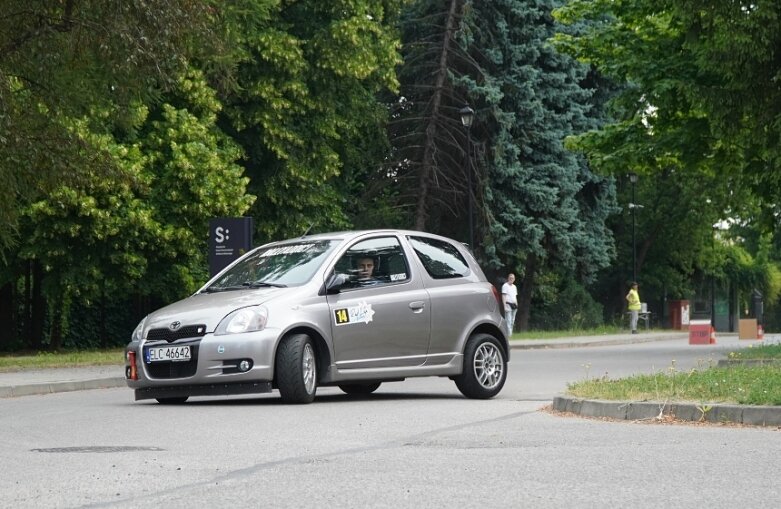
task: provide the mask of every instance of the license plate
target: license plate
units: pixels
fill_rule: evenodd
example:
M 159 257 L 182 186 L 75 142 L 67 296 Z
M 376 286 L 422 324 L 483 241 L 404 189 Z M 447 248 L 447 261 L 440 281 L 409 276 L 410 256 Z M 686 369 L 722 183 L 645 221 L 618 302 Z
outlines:
M 187 361 L 191 360 L 191 350 L 190 346 L 168 346 L 164 347 L 151 347 L 146 349 L 146 362 L 149 363 L 163 361 Z

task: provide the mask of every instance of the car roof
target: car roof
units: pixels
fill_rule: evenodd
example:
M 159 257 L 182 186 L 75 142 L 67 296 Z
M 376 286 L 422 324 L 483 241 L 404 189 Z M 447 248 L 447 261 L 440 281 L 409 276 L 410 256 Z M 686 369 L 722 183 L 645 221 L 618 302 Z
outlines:
M 310 234 L 283 240 L 274 243 L 280 243 L 299 242 L 303 240 L 348 240 L 364 236 L 379 234 L 388 234 L 413 235 L 435 237 L 449 240 L 453 242 L 459 242 L 455 240 L 435 234 L 420 231 L 400 229 L 368 229 L 366 230 L 355 230 Z

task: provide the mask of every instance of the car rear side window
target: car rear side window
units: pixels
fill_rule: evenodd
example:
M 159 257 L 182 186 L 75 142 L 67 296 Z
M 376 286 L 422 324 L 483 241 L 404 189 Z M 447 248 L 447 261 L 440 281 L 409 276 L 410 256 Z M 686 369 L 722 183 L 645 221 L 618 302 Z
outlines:
M 469 266 L 464 258 L 455 246 L 447 242 L 435 239 L 424 237 L 409 236 L 408 239 L 412 245 L 418 257 L 431 277 L 435 279 L 442 279 L 462 277 L 468 274 L 469 270 Z

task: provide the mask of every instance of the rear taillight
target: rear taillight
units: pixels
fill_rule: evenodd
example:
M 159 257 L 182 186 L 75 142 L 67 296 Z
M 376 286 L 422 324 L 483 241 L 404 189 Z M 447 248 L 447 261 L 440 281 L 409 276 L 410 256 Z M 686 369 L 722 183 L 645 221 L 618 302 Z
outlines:
M 498 289 L 493 285 L 491 285 L 491 288 L 494 296 L 497 302 L 498 307 L 501 309 L 503 308 L 502 298 L 500 293 Z
M 128 355 L 128 364 L 129 362 L 128 372 L 126 373 L 126 377 L 131 380 L 138 380 L 138 377 L 136 361 L 136 351 L 129 351 L 127 355 Z

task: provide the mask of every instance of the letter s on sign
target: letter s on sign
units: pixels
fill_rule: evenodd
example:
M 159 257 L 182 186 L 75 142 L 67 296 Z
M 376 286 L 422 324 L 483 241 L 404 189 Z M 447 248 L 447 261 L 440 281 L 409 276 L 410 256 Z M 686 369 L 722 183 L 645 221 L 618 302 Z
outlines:
M 220 226 L 215 229 L 215 238 L 216 242 L 220 243 L 224 241 L 223 231 L 223 227 Z

